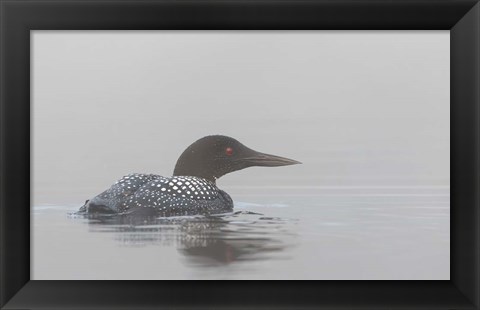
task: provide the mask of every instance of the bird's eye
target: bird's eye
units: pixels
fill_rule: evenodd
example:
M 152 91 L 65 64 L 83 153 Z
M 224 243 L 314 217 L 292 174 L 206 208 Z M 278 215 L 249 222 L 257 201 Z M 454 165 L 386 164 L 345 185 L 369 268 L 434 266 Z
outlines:
M 233 149 L 231 147 L 227 147 L 225 150 L 226 155 L 229 156 L 233 155 Z

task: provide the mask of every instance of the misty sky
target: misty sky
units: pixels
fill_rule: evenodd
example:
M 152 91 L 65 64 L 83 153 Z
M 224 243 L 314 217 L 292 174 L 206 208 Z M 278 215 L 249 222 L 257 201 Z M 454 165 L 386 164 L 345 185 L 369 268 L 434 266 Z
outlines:
M 221 134 L 232 136 L 252 149 L 300 160 L 303 165 L 275 168 L 252 168 L 230 174 L 220 179 L 217 185 L 234 195 L 251 187 L 275 188 L 304 187 L 312 191 L 319 187 L 356 186 L 449 186 L 449 42 L 449 31 L 155 31 L 32 31 L 32 151 L 34 204 L 82 202 L 105 189 L 121 176 L 135 171 L 171 175 L 177 158 L 189 144 L 206 135 Z

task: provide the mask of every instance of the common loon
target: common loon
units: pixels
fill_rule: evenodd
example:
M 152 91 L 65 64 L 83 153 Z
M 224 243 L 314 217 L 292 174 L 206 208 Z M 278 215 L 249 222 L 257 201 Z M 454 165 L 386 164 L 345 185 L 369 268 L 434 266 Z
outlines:
M 109 189 L 89 200 L 80 208 L 79 212 L 89 214 L 113 214 L 159 216 L 163 217 L 174 216 L 222 213 L 233 211 L 233 202 L 230 196 L 216 186 L 216 179 L 231 172 L 254 166 L 264 166 L 268 167 L 292 165 L 301 163 L 287 158 L 262 153 L 252 150 L 233 138 L 220 135 L 214 135 L 201 138 L 192 144 L 182 153 L 177 162 L 172 177 L 164 177 L 159 175 L 134 173 L 125 176 L 112 185 Z

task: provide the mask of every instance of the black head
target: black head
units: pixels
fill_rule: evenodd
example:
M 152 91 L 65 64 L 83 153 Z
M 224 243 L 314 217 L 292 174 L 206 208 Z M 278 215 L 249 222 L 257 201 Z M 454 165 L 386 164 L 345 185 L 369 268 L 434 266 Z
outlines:
M 300 164 L 300 162 L 286 158 L 262 153 L 252 150 L 233 138 L 218 135 L 204 137 L 198 140 L 188 147 L 180 156 L 175 166 L 174 175 L 177 176 L 183 175 L 200 177 L 213 182 L 220 177 L 231 172 L 254 166 L 263 166 L 270 167 Z

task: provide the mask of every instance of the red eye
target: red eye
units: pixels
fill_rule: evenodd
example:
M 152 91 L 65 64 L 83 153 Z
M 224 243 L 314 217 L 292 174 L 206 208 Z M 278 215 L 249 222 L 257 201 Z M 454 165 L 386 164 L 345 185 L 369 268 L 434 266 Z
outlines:
M 227 147 L 225 151 L 226 155 L 229 156 L 233 155 L 233 149 L 231 147 Z

